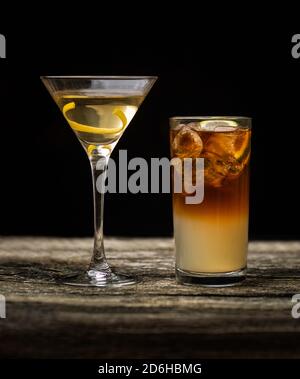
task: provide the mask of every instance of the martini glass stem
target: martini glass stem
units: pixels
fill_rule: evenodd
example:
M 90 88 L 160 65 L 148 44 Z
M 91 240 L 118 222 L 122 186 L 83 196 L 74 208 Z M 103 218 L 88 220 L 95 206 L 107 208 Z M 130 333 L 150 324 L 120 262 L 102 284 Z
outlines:
M 99 154 L 99 150 L 95 150 L 90 156 L 90 160 L 92 172 L 93 189 L 94 211 L 94 247 L 91 261 L 88 272 L 88 276 L 107 279 L 111 276 L 112 272 L 106 260 L 104 246 L 103 226 L 104 216 L 104 202 L 105 182 L 107 174 L 107 167 L 110 154 L 106 149 Z

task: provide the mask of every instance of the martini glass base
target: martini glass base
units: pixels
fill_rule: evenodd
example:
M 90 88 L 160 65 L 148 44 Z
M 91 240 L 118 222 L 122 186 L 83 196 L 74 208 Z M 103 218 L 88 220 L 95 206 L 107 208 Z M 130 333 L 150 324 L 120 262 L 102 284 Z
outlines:
M 135 284 L 138 282 L 135 277 L 124 274 L 115 273 L 111 272 L 108 273 L 99 271 L 87 271 L 89 272 L 80 273 L 76 274 L 72 277 L 62 281 L 63 284 L 74 286 L 89 287 L 118 287 Z

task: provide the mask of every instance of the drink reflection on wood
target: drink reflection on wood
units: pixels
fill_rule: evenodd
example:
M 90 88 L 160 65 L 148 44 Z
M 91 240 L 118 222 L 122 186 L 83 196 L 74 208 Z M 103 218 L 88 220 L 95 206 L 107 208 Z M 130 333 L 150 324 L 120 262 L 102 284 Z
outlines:
M 186 193 L 173 193 L 174 228 L 176 247 L 176 275 L 179 282 L 186 284 L 198 284 L 218 286 L 235 284 L 244 279 L 247 262 L 248 228 L 249 174 L 250 143 L 251 133 L 251 119 L 240 117 L 231 118 L 227 117 L 198 117 L 194 118 L 171 118 L 171 149 L 172 157 L 185 158 L 204 158 L 204 200 L 199 204 L 185 204 Z M 193 178 L 196 176 L 194 167 Z

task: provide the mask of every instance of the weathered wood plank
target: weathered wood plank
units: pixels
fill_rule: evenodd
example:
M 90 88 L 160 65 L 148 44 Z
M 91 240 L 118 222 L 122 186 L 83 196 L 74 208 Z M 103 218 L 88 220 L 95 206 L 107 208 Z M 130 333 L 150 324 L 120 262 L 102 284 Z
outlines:
M 0 319 L 0 356 L 39 357 L 118 357 L 122 358 L 139 357 L 165 358 L 228 357 L 272 357 L 299 357 L 300 319 L 291 318 L 291 295 L 300 292 L 300 242 L 254 242 L 250 244 L 249 261 L 249 276 L 244 284 L 236 287 L 222 288 L 187 287 L 176 284 L 174 276 L 173 242 L 169 239 L 106 239 L 107 257 L 113 266 L 136 275 L 141 280 L 137 285 L 112 289 L 70 287 L 53 283 L 65 269 L 76 270 L 88 264 L 90 256 L 91 239 L 11 238 L 0 238 L 0 293 L 7 297 L 7 319 Z

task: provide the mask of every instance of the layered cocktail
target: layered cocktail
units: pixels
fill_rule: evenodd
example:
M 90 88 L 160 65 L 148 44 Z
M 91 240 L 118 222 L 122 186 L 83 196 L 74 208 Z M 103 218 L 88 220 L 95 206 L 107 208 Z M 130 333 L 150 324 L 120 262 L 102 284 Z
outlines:
M 182 193 L 173 193 L 173 208 L 176 251 L 176 273 L 177 279 L 180 283 L 189 284 L 195 283 L 214 286 L 231 285 L 239 282 L 245 278 L 245 271 L 247 263 L 249 176 L 250 141 L 251 133 L 251 119 L 242 117 L 212 117 L 178 118 L 170 119 L 171 129 L 170 133 L 172 157 L 181 159 L 190 158 L 194 161 L 198 158 L 204 158 L 202 178 L 198 183 L 194 183 L 196 176 L 196 165 L 192 165 L 191 178 L 194 185 L 203 185 L 204 194 L 200 204 L 190 204 L 186 202 L 187 195 L 184 185 Z

